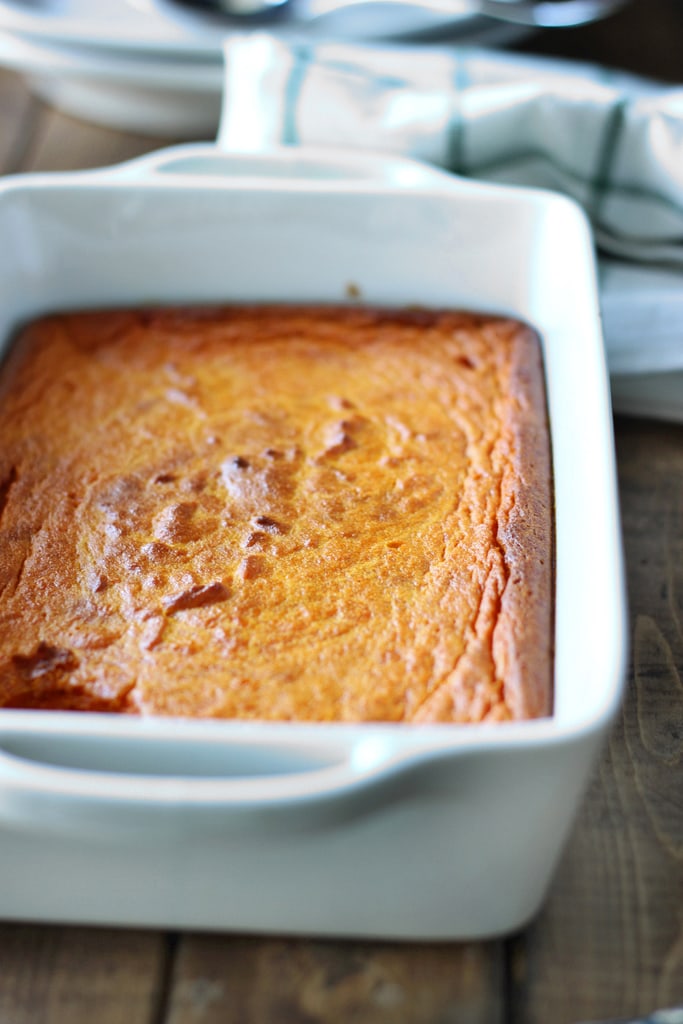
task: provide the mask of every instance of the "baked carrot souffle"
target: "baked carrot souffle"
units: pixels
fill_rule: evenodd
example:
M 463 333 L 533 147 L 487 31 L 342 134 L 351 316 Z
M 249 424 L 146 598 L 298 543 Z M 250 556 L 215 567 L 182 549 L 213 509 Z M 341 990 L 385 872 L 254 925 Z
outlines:
M 15 708 L 88 710 L 153 715 L 308 721 L 479 722 L 545 716 L 552 711 L 553 525 L 551 468 L 541 349 L 534 331 L 513 319 L 463 312 L 266 305 L 92 312 L 45 316 L 18 331 L 0 374 L 0 705 Z

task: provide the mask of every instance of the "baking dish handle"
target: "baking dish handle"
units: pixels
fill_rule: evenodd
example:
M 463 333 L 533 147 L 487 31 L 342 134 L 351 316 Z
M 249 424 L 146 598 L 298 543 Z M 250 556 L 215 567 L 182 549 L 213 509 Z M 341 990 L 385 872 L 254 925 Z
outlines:
M 292 827 L 327 817 L 359 812 L 375 803 L 417 767 L 438 758 L 438 746 L 396 748 L 395 741 L 372 736 L 346 744 L 303 746 L 299 743 L 277 746 L 254 742 L 209 744 L 209 752 L 199 744 L 156 743 L 149 735 L 142 744 L 120 743 L 108 736 L 82 737 L 74 744 L 57 735 L 6 737 L 0 744 L 0 826 L 91 838 L 128 834 L 178 837 L 189 829 L 205 832 Z
M 383 187 L 428 188 L 451 186 L 458 180 L 454 175 L 410 158 L 377 153 L 324 147 L 271 145 L 262 150 L 243 149 L 227 150 L 215 145 L 189 143 L 165 148 L 101 171 L 90 172 L 94 176 L 106 175 L 118 179 L 177 183 L 184 180 L 196 187 L 196 177 L 211 179 L 222 185 L 230 182 L 248 184 L 252 188 L 262 185 L 271 188 L 277 184 L 333 184 L 364 185 L 374 183 Z

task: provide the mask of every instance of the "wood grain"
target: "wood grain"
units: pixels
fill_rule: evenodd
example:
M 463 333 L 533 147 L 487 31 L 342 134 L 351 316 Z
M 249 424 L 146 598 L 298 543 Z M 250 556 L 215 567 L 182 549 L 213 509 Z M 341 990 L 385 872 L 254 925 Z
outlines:
M 616 424 L 624 537 L 630 602 L 632 658 L 628 695 L 584 807 L 546 907 L 538 921 L 512 945 L 514 1022 L 566 1024 L 583 1020 L 644 1014 L 658 1007 L 683 1004 L 683 636 L 683 428 L 623 421 Z
M 119 132 L 71 117 L 47 105 L 29 91 L 22 77 L 13 71 L 0 69 L 0 173 L 5 174 L 23 171 L 63 171 L 108 166 L 172 144 L 175 140 L 164 140 L 144 135 Z
M 167 943 L 162 935 L 151 932 L 85 928 L 42 927 L 38 925 L 2 925 L 0 929 L 0 1021 L 4 1024 L 158 1024 L 166 986 Z
M 37 117 L 30 144 L 26 148 L 21 168 L 28 171 L 60 171 L 101 167 L 120 162 L 160 148 L 164 143 L 157 139 L 142 135 L 124 134 L 102 127 L 88 124 L 39 103 L 37 110 Z
M 23 168 L 26 151 L 32 137 L 33 129 L 37 121 L 39 105 L 31 96 L 21 78 L 13 72 L 0 69 L 0 173 L 5 174 L 13 173 Z
M 502 946 L 498 943 L 404 946 L 382 943 L 340 942 L 188 935 L 181 940 L 171 987 L 167 1024 L 334 1024 L 347 1021 L 359 1024 L 501 1024 L 505 1020 Z

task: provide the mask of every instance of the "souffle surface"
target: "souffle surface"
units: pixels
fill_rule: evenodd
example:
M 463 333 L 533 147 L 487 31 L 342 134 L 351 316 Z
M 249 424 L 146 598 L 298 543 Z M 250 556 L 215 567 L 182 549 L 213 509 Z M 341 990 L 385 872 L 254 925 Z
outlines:
M 161 715 L 312 721 L 472 722 L 548 715 L 552 707 L 552 490 L 541 350 L 534 332 L 512 320 L 468 313 L 286 306 L 234 307 L 58 314 L 30 323 L 16 338 L 0 374 L 0 705 L 12 707 L 91 710 Z

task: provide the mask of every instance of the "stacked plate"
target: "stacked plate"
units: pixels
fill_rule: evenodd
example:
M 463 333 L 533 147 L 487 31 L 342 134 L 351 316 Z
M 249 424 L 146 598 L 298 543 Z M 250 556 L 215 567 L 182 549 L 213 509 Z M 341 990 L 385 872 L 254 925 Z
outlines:
M 74 115 L 113 127 L 166 137 L 206 138 L 214 135 L 220 114 L 222 82 L 222 43 L 226 33 L 258 28 L 300 39 L 461 41 L 490 46 L 507 45 L 529 30 L 529 21 L 547 24 L 566 21 L 566 10 L 579 20 L 590 20 L 619 4 L 621 0 L 429 0 L 263 0 L 264 10 L 255 15 L 249 6 L 253 0 L 233 0 L 249 13 L 227 15 L 212 13 L 206 0 L 57 0 L 0 0 L 0 64 L 23 72 L 39 96 Z M 545 21 L 536 19 L 536 11 L 545 11 Z

